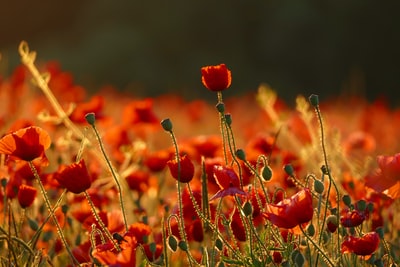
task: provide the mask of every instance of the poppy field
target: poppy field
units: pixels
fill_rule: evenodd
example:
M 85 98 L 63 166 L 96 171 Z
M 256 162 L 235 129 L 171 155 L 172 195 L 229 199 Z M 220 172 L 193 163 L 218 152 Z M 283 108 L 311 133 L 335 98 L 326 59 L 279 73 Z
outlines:
M 22 41 L 18 49 L 22 64 L 8 77 L 0 77 L 0 97 L 2 105 L 0 112 L 1 137 L 0 142 L 0 260 L 1 266 L 287 266 L 399 266 L 400 259 L 400 110 L 388 107 L 383 99 L 371 103 L 359 97 L 351 97 L 321 101 L 317 95 L 298 96 L 293 107 L 281 100 L 276 91 L 263 84 L 248 95 L 224 99 L 223 95 L 239 73 L 233 73 L 226 64 L 199 66 L 199 84 L 203 86 L 204 94 L 215 94 L 215 104 L 199 99 L 188 101 L 174 94 L 141 99 L 107 86 L 92 94 L 75 83 L 71 74 L 62 70 L 56 62 L 36 63 L 37 54 Z

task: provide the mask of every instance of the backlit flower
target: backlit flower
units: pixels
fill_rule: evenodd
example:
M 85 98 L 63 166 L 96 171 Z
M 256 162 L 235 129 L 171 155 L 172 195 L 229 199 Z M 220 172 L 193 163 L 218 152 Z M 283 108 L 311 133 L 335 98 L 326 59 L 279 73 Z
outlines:
M 55 178 L 61 186 L 65 188 L 69 191 L 73 193 L 78 194 L 83 192 L 90 188 L 91 184 L 91 179 L 83 159 L 82 158 L 79 162 L 68 165 L 63 167 L 56 173 Z
M 189 182 L 193 179 L 194 173 L 194 166 L 190 159 L 186 156 L 188 155 L 184 155 L 179 157 L 179 164 L 177 160 L 176 159 L 170 160 L 167 163 L 168 166 L 171 174 L 174 178 L 180 182 L 184 183 L 188 183 Z M 179 166 L 177 166 L 180 165 L 180 169 Z
M 381 155 L 377 157 L 377 161 L 379 168 L 375 173 L 370 175 L 365 178 L 365 185 L 373 189 L 378 192 L 383 192 L 389 196 L 395 199 L 400 197 L 400 152 L 392 156 L 385 156 Z
M 31 161 L 38 158 L 46 159 L 45 154 L 45 150 L 50 147 L 51 141 L 50 137 L 46 131 L 39 127 L 33 126 L 21 129 L 14 132 L 6 135 L 0 139 L 0 153 L 12 156 L 18 159 L 27 161 Z
M 267 219 L 273 224 L 281 228 L 290 229 L 295 227 L 301 224 L 309 222 L 312 218 L 313 214 L 312 197 L 309 189 L 303 189 L 291 197 L 283 200 L 276 204 L 267 204 L 263 216 Z
M 347 227 L 356 227 L 362 224 L 367 217 L 366 213 L 362 211 L 354 210 L 350 211 L 344 211 L 344 213 L 340 218 L 340 222 L 342 226 Z
M 379 245 L 379 235 L 375 232 L 370 232 L 366 234 L 365 234 L 361 237 L 348 236 L 345 239 L 342 243 L 341 248 L 342 253 L 353 253 L 360 256 L 365 256 L 370 255 L 376 251 Z
M 231 71 L 227 68 L 225 64 L 219 64 L 221 65 L 211 66 L 206 66 L 201 68 L 202 78 L 202 82 L 205 87 L 210 90 L 215 92 L 224 90 L 228 88 L 230 86 L 231 82 Z
M 221 198 L 229 195 L 233 196 L 237 194 L 243 195 L 247 195 L 246 194 L 241 188 L 240 190 L 240 181 L 238 176 L 234 170 L 232 168 L 219 165 L 215 165 L 213 168 L 214 173 L 214 177 L 218 185 L 219 185 L 220 189 L 215 195 L 210 198 L 210 200 L 213 200 L 217 198 Z
M 37 192 L 36 188 L 33 187 L 28 185 L 22 184 L 24 185 L 20 185 L 18 192 L 18 201 L 21 207 L 25 209 L 26 208 L 32 205 L 36 197 L 37 193 Z

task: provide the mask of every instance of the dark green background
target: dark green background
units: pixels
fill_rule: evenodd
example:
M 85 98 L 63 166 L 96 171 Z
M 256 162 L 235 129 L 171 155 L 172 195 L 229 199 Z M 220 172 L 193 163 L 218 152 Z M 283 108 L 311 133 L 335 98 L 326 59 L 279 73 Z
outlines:
M 6 74 L 18 63 L 17 46 L 22 39 L 28 41 L 31 48 L 37 51 L 39 60 L 58 60 L 64 70 L 72 72 L 76 82 L 83 85 L 89 90 L 94 91 L 102 85 L 111 84 L 122 90 L 128 90 L 139 96 L 150 96 L 168 92 L 176 92 L 189 99 L 194 97 L 213 98 L 213 94 L 205 92 L 200 82 L 200 67 L 225 62 L 232 71 L 233 79 L 230 94 L 256 90 L 260 83 L 268 83 L 291 104 L 297 94 L 309 95 L 314 92 L 324 98 L 352 93 L 367 96 L 370 100 L 385 94 L 393 104 L 400 104 L 398 97 L 400 86 L 400 1 L 343 0 L 327 1 L 316 0 L 260 1 L 149 1 L 46 1 L 3 1 L 0 10 L 0 50 L 2 54 L 1 73 Z

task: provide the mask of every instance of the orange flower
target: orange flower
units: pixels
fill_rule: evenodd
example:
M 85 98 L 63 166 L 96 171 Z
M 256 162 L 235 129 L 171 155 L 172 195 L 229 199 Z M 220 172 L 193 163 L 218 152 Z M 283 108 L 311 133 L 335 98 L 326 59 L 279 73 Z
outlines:
M 381 155 L 377 157 L 379 168 L 375 173 L 365 178 L 365 185 L 372 188 L 376 191 L 381 193 L 383 192 L 389 196 L 394 199 L 400 198 L 400 153 L 398 153 L 392 156 L 385 156 Z
M 82 159 L 77 163 L 73 163 L 70 165 L 61 167 L 59 171 L 56 173 L 55 178 L 59 183 L 60 185 L 73 193 L 78 194 L 83 192 L 90 188 L 91 184 L 91 179 L 83 159 Z
M 26 208 L 32 205 L 34 200 L 35 200 L 37 193 L 37 189 L 31 186 L 27 185 L 22 184 L 24 185 L 20 185 L 18 192 L 18 200 L 21 207 L 25 209 Z
M 179 157 L 180 167 L 180 172 L 179 174 L 178 166 L 178 162 L 176 159 L 168 161 L 167 164 L 169 168 L 171 175 L 180 182 L 184 183 L 188 183 L 189 182 L 193 179 L 194 173 L 194 166 L 190 159 L 186 156 L 188 155 L 184 155 Z
M 234 170 L 232 168 L 228 167 L 221 166 L 215 165 L 213 168 L 214 175 L 213 175 L 218 185 L 219 185 L 220 189 L 217 193 L 210 198 L 210 201 L 215 199 L 217 198 L 221 198 L 229 195 L 233 196 L 237 194 L 243 195 L 247 195 L 246 194 L 241 188 L 240 190 L 240 181 L 238 176 Z
M 295 227 L 299 225 L 310 221 L 313 215 L 312 196 L 309 189 L 303 189 L 291 197 L 283 200 L 276 204 L 267 204 L 266 208 L 266 212 L 263 213 L 263 216 L 267 219 L 273 224 L 281 228 L 290 229 Z
M 349 236 L 342 242 L 341 249 L 342 253 L 353 253 L 360 256 L 366 256 L 370 255 L 376 251 L 379 245 L 379 235 L 375 232 L 371 232 L 366 234 L 359 238 L 357 237 Z
M 0 139 L 0 153 L 4 154 L 9 155 L 18 159 L 28 161 L 32 161 L 37 158 L 43 159 L 47 161 L 45 154 L 45 150 L 50 147 L 51 141 L 50 137 L 46 131 L 39 127 L 33 126 L 29 126 L 31 127 L 24 128 L 12 133 L 6 135 Z
M 202 78 L 202 82 L 205 87 L 211 91 L 217 92 L 218 91 L 222 91 L 226 89 L 230 86 L 231 82 L 231 71 L 227 68 L 225 64 L 219 64 L 221 65 L 211 66 L 206 66 L 201 68 Z

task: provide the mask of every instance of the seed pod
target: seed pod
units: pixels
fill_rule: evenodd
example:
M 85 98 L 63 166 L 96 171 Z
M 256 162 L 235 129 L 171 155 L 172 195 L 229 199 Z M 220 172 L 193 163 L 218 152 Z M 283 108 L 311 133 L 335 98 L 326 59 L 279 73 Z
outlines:
M 264 167 L 262 171 L 262 176 L 265 181 L 269 181 L 272 177 L 273 172 L 272 171 L 272 170 L 269 165 L 268 165 L 264 166 Z
M 170 235 L 168 238 L 168 245 L 170 249 L 174 252 L 176 252 L 178 246 L 178 242 L 176 237 L 174 235 Z
M 324 184 L 319 180 L 314 180 L 314 189 L 318 194 L 322 194 L 324 190 Z

